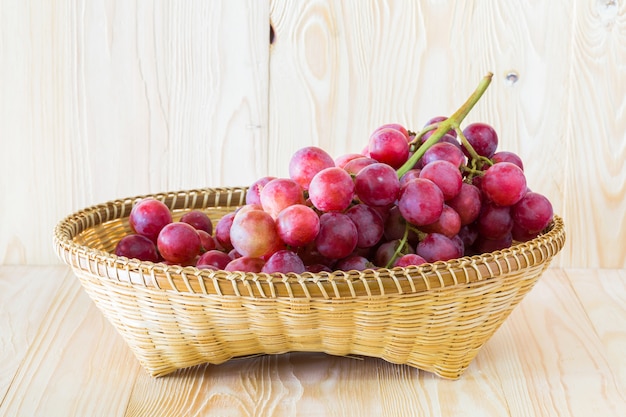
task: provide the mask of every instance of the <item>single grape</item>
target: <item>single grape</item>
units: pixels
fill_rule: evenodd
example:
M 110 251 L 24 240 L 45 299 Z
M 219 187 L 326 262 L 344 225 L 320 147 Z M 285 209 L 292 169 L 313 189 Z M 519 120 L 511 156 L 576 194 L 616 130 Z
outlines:
M 509 206 L 513 205 L 522 199 L 527 190 L 527 185 L 524 173 L 517 165 L 509 162 L 501 162 L 493 165 L 487 169 L 482 177 L 480 187 L 486 197 L 497 205 L 504 206 Z
M 196 229 L 201 241 L 201 247 L 202 247 L 201 251 L 204 252 L 211 250 L 216 249 L 217 245 L 215 239 L 209 234 L 206 231 L 202 230 L 198 230 Z
M 514 221 L 513 227 L 511 233 L 513 240 L 520 242 L 526 242 L 535 238 L 539 235 L 540 232 L 531 232 L 524 229 L 516 223 Z
M 406 136 L 398 130 L 391 128 L 383 128 L 372 133 L 369 142 L 368 148 L 370 157 L 380 162 L 385 163 L 396 169 L 400 168 L 407 160 L 409 155 L 409 145 Z
M 254 257 L 243 256 L 230 261 L 224 268 L 225 272 L 226 271 L 236 272 L 234 271 L 243 272 L 258 273 L 262 271 L 263 266 L 265 265 L 265 261 L 263 259 Z
M 248 257 L 261 257 L 269 255 L 277 250 L 278 246 L 282 243 L 278 234 L 274 220 L 271 215 L 263 211 L 257 210 L 253 210 L 240 214 L 236 215 L 232 224 L 230 231 L 230 239 L 233 246 L 241 255 Z
M 458 213 L 460 217 L 462 226 L 472 223 L 479 215 L 481 208 L 481 198 L 480 191 L 476 186 L 464 182 L 459 193 L 453 198 L 445 202 Z
M 338 261 L 336 265 L 336 269 L 344 271 L 351 271 L 349 270 L 362 271 L 367 269 L 371 269 L 375 267 L 368 259 L 362 256 L 358 255 L 351 255 Z
M 443 210 L 439 218 L 433 223 L 426 225 L 420 227 L 420 230 L 426 233 L 439 233 L 451 238 L 458 234 L 461 228 L 461 219 L 458 213 L 454 209 L 449 206 L 444 204 Z
M 419 242 L 416 249 L 416 253 L 428 262 L 445 261 L 463 256 L 463 252 L 455 241 L 439 233 L 430 233 Z
M 115 250 L 115 254 L 118 256 L 138 259 L 142 261 L 159 262 L 159 257 L 156 246 L 153 241 L 143 235 L 135 234 L 131 234 L 123 237 L 117 244 Z
M 379 131 L 383 129 L 389 128 L 394 129 L 398 131 L 403 134 L 407 141 L 410 141 L 410 136 L 408 131 L 402 124 L 396 123 L 388 123 L 382 125 L 375 129 L 373 133 Z
M 512 236 L 510 232 L 499 238 L 493 239 L 487 238 L 483 236 L 479 236 L 473 246 L 474 251 L 478 254 L 488 253 L 504 249 L 510 247 L 512 244 Z
M 184 214 L 180 219 L 181 222 L 187 223 L 194 227 L 195 229 L 204 231 L 210 235 L 213 233 L 213 227 L 212 222 L 208 215 L 204 212 L 199 210 L 193 210 Z
M 407 254 L 398 258 L 395 262 L 393 266 L 395 267 L 399 267 L 418 266 L 428 262 L 424 258 L 416 254 Z
M 361 158 L 356 158 L 348 162 L 343 168 L 347 172 L 352 176 L 356 176 L 362 169 L 368 166 L 379 162 L 371 158 L 362 156 Z
M 478 233 L 476 225 L 463 225 L 457 235 L 461 240 L 465 248 L 470 248 L 478 238 Z
M 415 168 L 413 168 L 406 172 L 400 179 L 400 185 L 401 187 L 405 185 L 408 182 L 413 179 L 418 178 L 421 171 L 421 169 Z
M 449 200 L 455 197 L 460 191 L 462 186 L 463 180 L 461 173 L 458 167 L 447 161 L 443 160 L 436 160 L 423 167 L 420 173 L 420 178 L 431 180 L 434 183 L 440 188 L 443 194 L 444 200 Z
M 200 256 L 195 264 L 199 268 L 209 265 L 215 267 L 216 269 L 223 270 L 229 262 L 233 259 L 227 254 L 221 251 L 217 250 L 209 250 Z
M 356 226 L 346 214 L 334 212 L 332 213 L 324 213 L 320 218 L 320 231 L 315 241 L 317 249 L 321 255 L 331 259 L 339 259 L 344 258 L 351 254 L 357 246 L 358 238 L 358 232 Z
M 356 176 L 354 182 L 356 196 L 364 203 L 371 206 L 386 206 L 392 204 L 397 198 L 400 188 L 400 183 L 396 171 L 388 165 L 383 163 L 377 163 L 364 167 Z
M 534 192 L 527 192 L 521 200 L 512 207 L 512 214 L 514 222 L 522 228 L 530 233 L 541 232 L 549 225 L 553 218 L 553 207 L 549 200 L 542 194 Z
M 478 122 L 467 125 L 463 130 L 463 134 L 469 143 L 478 155 L 490 158 L 494 155 L 498 145 L 498 137 L 494 128 L 487 124 Z M 469 152 L 463 146 L 463 150 L 467 156 L 469 156 Z
M 523 170 L 524 168 L 522 160 L 518 155 L 512 152 L 506 151 L 499 151 L 494 154 L 491 158 L 492 162 L 497 163 L 504 162 L 508 162 L 512 163 L 516 165 Z
M 246 193 L 246 204 L 250 204 L 261 205 L 260 195 L 261 191 L 265 185 L 277 177 L 270 176 L 266 176 L 261 178 L 252 183 L 252 184 L 249 188 Z
M 449 162 L 458 168 L 466 162 L 466 158 L 460 148 L 448 142 L 438 142 L 429 148 L 424 154 L 421 159 L 423 166 L 437 160 L 444 160 Z
M 476 222 L 478 231 L 480 235 L 489 239 L 499 239 L 511 232 L 513 225 L 513 220 L 511 216 L 511 209 L 507 206 L 498 206 L 488 202 L 482 205 L 481 212 Z
M 349 207 L 354 196 L 354 182 L 349 174 L 343 169 L 336 167 L 331 167 L 318 172 L 313 178 L 310 184 L 309 191 L 309 197 L 314 207 L 323 212 L 342 211 Z
M 345 214 L 352 220 L 356 227 L 358 236 L 357 247 L 364 248 L 368 248 L 373 246 L 378 243 L 383 235 L 384 227 L 384 223 L 380 215 L 372 208 L 364 204 L 356 204 L 347 210 Z
M 301 204 L 296 204 L 283 209 L 279 214 L 276 220 L 276 226 L 278 234 L 285 244 L 295 247 L 299 247 L 304 246 L 315 240 L 320 229 L 320 224 L 319 217 L 315 211 L 309 207 Z
M 217 242 L 225 251 L 229 251 L 233 249 L 230 236 L 230 231 L 235 216 L 235 212 L 230 212 L 220 218 L 215 227 L 215 238 Z
M 435 183 L 428 179 L 423 178 L 419 178 L 410 181 L 401 188 L 398 201 L 398 207 L 401 214 L 409 223 L 417 226 L 421 226 L 435 222 L 439 217 L 443 210 L 444 200 L 442 191 Z
M 129 223 L 132 230 L 137 234 L 143 235 L 156 243 L 159 233 L 165 226 L 173 221 L 170 209 L 162 202 L 153 198 L 145 198 L 135 204 L 131 210 L 129 217 Z
M 195 228 L 187 223 L 181 222 L 175 222 L 166 225 L 159 234 L 157 240 L 157 245 L 159 252 L 164 259 L 172 263 L 186 264 L 195 259 L 199 254 L 201 250 L 201 240 Z
M 260 196 L 261 203 L 263 210 L 270 214 L 275 219 L 281 211 L 287 207 L 296 204 L 304 204 L 305 201 L 302 187 L 295 181 L 287 178 L 277 178 L 266 184 L 261 191 Z
M 299 274 L 305 272 L 305 266 L 303 262 L 296 253 L 290 250 L 280 250 L 271 255 L 262 268 L 260 272 L 271 273 L 294 273 Z
M 349 153 L 340 156 L 334 159 L 334 165 L 340 168 L 343 168 L 350 162 L 355 159 L 364 158 L 364 155 L 359 153 Z
M 309 146 L 300 149 L 293 154 L 289 163 L 289 177 L 301 186 L 302 190 L 308 190 L 310 182 L 315 175 L 323 169 L 336 166 L 333 158 L 325 151 L 319 147 Z

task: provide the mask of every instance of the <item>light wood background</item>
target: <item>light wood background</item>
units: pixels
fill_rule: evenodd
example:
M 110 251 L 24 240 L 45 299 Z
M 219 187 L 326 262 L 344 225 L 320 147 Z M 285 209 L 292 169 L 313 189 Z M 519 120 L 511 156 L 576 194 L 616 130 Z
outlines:
M 92 204 L 141 194 L 211 186 L 247 185 L 262 175 L 286 175 L 289 156 L 303 145 L 319 145 L 335 156 L 361 150 L 374 127 L 387 122 L 399 122 L 418 130 L 429 117 L 453 112 L 488 70 L 494 73 L 494 82 L 467 121 L 486 121 L 499 131 L 501 148 L 521 154 L 531 188 L 548 196 L 567 223 L 568 244 L 556 261 L 560 266 L 626 268 L 626 0 L 557 0 L 549 2 L 452 1 L 266 0 L 162 1 L 0 0 L 0 264 L 59 264 L 51 246 L 52 227 L 66 215 Z M 276 31 L 273 45 L 269 43 L 270 21 Z

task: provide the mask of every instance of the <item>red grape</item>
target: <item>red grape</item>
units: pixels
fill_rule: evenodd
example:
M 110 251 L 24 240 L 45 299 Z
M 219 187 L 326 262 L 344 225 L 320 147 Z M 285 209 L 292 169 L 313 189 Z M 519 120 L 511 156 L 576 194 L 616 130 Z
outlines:
M 402 125 L 398 123 L 388 123 L 382 125 L 377 128 L 376 128 L 374 132 L 380 131 L 380 130 L 388 128 L 394 129 L 402 133 L 409 142 L 410 138 L 408 130 Z
M 151 198 L 145 198 L 134 205 L 129 216 L 129 223 L 132 230 L 136 233 L 144 236 L 155 242 L 162 228 L 173 221 L 170 209 L 161 201 Z
M 397 198 L 400 187 L 400 183 L 396 171 L 387 164 L 377 163 L 364 167 L 356 176 L 354 182 L 356 196 L 365 204 L 373 206 L 386 206 L 393 203 Z
M 298 256 L 297 254 L 289 250 L 280 250 L 271 255 L 262 268 L 260 272 L 271 273 L 295 273 L 299 274 L 305 272 L 305 266 L 302 260 Z
M 312 178 L 320 171 L 326 168 L 334 167 L 335 163 L 332 157 L 325 151 L 319 147 L 309 146 L 298 150 L 293 154 L 289 163 L 289 174 L 290 178 L 300 185 L 303 190 L 308 190 Z
M 281 243 L 280 238 L 276 230 L 275 222 L 271 215 L 263 211 L 257 210 L 251 210 L 240 214 L 236 215 L 230 230 L 230 239 L 233 246 L 241 255 L 249 257 L 261 257 L 269 255 L 275 251 Z
M 277 231 L 282 241 L 288 245 L 295 247 L 305 246 L 314 240 L 319 232 L 320 228 L 320 224 L 319 217 L 315 211 L 309 207 L 301 204 L 297 204 L 288 207 L 280 212 L 276 220 L 276 225 Z
M 423 165 L 427 165 L 431 162 L 438 160 L 445 160 L 451 163 L 458 168 L 466 162 L 466 158 L 460 148 L 448 142 L 438 142 L 429 148 L 424 154 L 421 159 Z
M 265 185 L 277 177 L 269 176 L 265 176 L 255 181 L 249 188 L 246 194 L 246 204 L 252 204 L 261 205 L 260 195 L 261 191 Z
M 349 207 L 354 196 L 354 182 L 348 173 L 343 169 L 336 167 L 331 167 L 318 172 L 313 178 L 309 187 L 309 197 L 313 205 L 319 210 L 325 212 L 342 211 Z
M 417 266 L 427 262 L 424 258 L 416 254 L 407 254 L 397 258 L 393 266 L 394 267 L 400 267 Z
M 347 257 L 338 261 L 335 267 L 339 270 L 348 271 L 352 270 L 361 271 L 375 267 L 368 259 L 362 256 L 358 255 L 351 255 Z
M 459 214 L 462 226 L 472 223 L 479 215 L 481 207 L 481 201 L 480 190 L 475 186 L 467 183 L 463 183 L 460 192 L 453 198 L 447 201 L 447 204 L 455 210 Z
M 261 272 L 265 262 L 263 259 L 254 257 L 243 256 L 230 261 L 224 268 L 224 270 L 229 271 L 249 272 L 253 273 L 257 273 Z
M 426 260 L 427 262 L 444 261 L 461 257 L 463 254 L 459 247 L 459 245 L 451 239 L 439 233 L 429 233 L 417 246 L 416 253 Z
M 443 193 L 437 185 L 428 179 L 419 178 L 407 182 L 401 189 L 398 202 L 398 207 L 402 216 L 410 223 L 417 226 L 423 226 L 434 222 L 438 219 L 442 212 L 444 203 Z
M 523 198 L 512 207 L 512 214 L 514 222 L 522 228 L 531 234 L 539 232 L 545 229 L 551 223 L 553 216 L 553 208 L 549 200 L 541 194 L 534 192 L 527 192 Z
M 191 261 L 199 255 L 201 248 L 201 240 L 195 228 L 187 223 L 181 222 L 176 222 L 165 225 L 159 234 L 157 240 L 157 247 L 162 257 L 168 262 L 185 264 Z
M 159 258 L 156 247 L 153 241 L 143 235 L 135 234 L 131 234 L 123 237 L 117 244 L 115 250 L 115 255 L 124 257 L 137 259 L 144 261 L 158 262 Z
M 364 204 L 358 204 L 353 206 L 346 211 L 346 215 L 352 220 L 356 227 L 358 236 L 357 247 L 364 248 L 368 248 L 374 246 L 380 240 L 383 235 L 384 224 L 382 219 L 376 211 L 370 207 Z
M 512 152 L 506 151 L 499 151 L 494 154 L 491 159 L 494 163 L 507 162 L 513 163 L 523 170 L 524 169 L 522 160 L 518 155 Z
M 200 238 L 201 242 L 202 249 L 200 250 L 205 252 L 211 250 L 216 249 L 217 245 L 214 238 L 204 230 L 196 230 Z
M 513 220 L 511 216 L 511 209 L 507 206 L 498 206 L 488 202 L 482 205 L 481 212 L 477 220 L 478 233 L 482 236 L 491 239 L 499 239 L 511 232 L 513 225 Z
M 368 148 L 370 157 L 380 162 L 385 163 L 396 169 L 400 168 L 407 160 L 409 155 L 409 145 L 407 139 L 404 134 L 397 130 L 392 128 L 385 128 L 377 130 L 371 135 Z
M 200 256 L 195 265 L 199 268 L 208 265 L 215 267 L 217 269 L 224 269 L 226 266 L 232 259 L 229 255 L 221 251 L 217 250 L 209 250 Z
M 461 226 L 461 219 L 458 213 L 452 208 L 444 204 L 443 210 L 438 220 L 433 223 L 426 225 L 420 227 L 420 230 L 427 233 L 439 233 L 451 238 L 452 238 L 459 233 Z
M 443 194 L 444 200 L 449 200 L 455 197 L 461 190 L 463 179 L 458 167 L 447 161 L 443 160 L 436 160 L 423 167 L 420 173 L 420 178 L 431 180 L 434 183 L 440 188 Z
M 332 259 L 339 259 L 344 258 L 351 254 L 357 246 L 358 238 L 358 232 L 356 226 L 346 214 L 333 212 L 334 213 L 324 213 L 320 218 L 320 231 L 315 241 L 317 249 L 322 256 Z
M 374 264 L 382 268 L 387 267 L 392 258 L 401 242 L 399 239 L 386 242 L 380 245 L 377 249 L 374 256 Z M 409 245 L 405 244 L 403 248 L 401 249 L 400 256 L 411 253 L 414 253 L 414 249 Z
M 522 170 L 515 164 L 508 162 L 501 162 L 493 165 L 486 170 L 482 178 L 480 187 L 487 198 L 496 204 L 502 206 L 510 206 L 521 200 L 527 190 L 527 186 L 526 179 Z
M 345 171 L 354 176 L 355 176 L 364 168 L 368 166 L 379 162 L 372 158 L 361 156 L 363 157 L 353 159 L 346 164 L 343 168 Z
M 266 184 L 261 191 L 260 198 L 263 210 L 270 214 L 273 218 L 276 218 L 280 212 L 285 208 L 295 204 L 304 204 L 305 202 L 302 188 L 298 183 L 293 180 L 285 178 L 277 178 Z
M 198 230 L 202 230 L 211 235 L 213 231 L 213 226 L 211 220 L 205 212 L 198 210 L 193 210 L 186 213 L 181 217 L 180 221 L 189 224 Z
M 484 123 L 473 123 L 466 126 L 463 130 L 463 134 L 469 143 L 478 155 L 490 158 L 493 156 L 497 148 L 498 142 L 498 137 L 496 132 L 492 126 Z M 469 156 L 467 150 L 463 147 L 464 152 Z
M 236 213 L 234 211 L 223 216 L 217 223 L 215 229 L 215 238 L 218 244 L 226 251 L 230 251 L 233 247 L 231 241 L 230 235 L 230 231 Z
M 348 153 L 335 158 L 334 162 L 335 166 L 340 167 L 338 168 L 343 168 L 350 162 L 355 159 L 363 158 L 364 156 L 363 154 L 357 153 Z

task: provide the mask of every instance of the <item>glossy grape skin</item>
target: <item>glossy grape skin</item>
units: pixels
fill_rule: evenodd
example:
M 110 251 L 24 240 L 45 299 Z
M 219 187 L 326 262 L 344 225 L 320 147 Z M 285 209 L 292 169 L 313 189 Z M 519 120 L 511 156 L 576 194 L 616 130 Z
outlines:
M 480 183 L 480 187 L 485 196 L 494 203 L 501 206 L 510 206 L 520 201 L 527 191 L 527 185 L 525 176 L 523 172 L 517 165 L 507 162 L 501 162 L 493 165 L 486 170 Z
M 408 140 L 406 141 L 410 141 L 410 137 L 408 131 L 404 125 L 397 123 L 388 123 L 382 125 L 375 129 L 373 133 L 374 133 L 383 129 L 391 128 L 396 130 L 403 134 L 403 136 Z
M 451 238 L 452 238 L 459 233 L 461 226 L 461 219 L 458 213 L 452 208 L 444 204 L 444 208 L 439 218 L 433 223 L 426 225 L 420 227 L 420 230 L 426 233 L 439 233 Z
M 521 200 L 512 207 L 512 216 L 515 223 L 521 228 L 526 231 L 531 235 L 542 231 L 549 225 L 553 218 L 553 208 L 551 203 L 544 195 L 534 192 L 527 192 Z
M 302 187 L 298 183 L 291 179 L 285 178 L 277 178 L 267 183 L 261 191 L 260 196 L 261 203 L 263 210 L 270 214 L 274 219 L 285 208 L 295 204 L 304 204 L 305 201 Z
M 318 172 L 313 178 L 310 184 L 309 191 L 309 197 L 314 207 L 323 212 L 343 211 L 348 208 L 353 199 L 355 186 L 352 177 L 343 169 L 336 167 L 331 167 Z
M 356 227 L 352 221 L 346 214 L 333 212 L 334 213 L 324 213 L 320 218 L 320 231 L 315 241 L 316 247 L 320 254 L 325 257 L 332 259 L 339 259 L 344 258 L 351 254 L 357 246 L 358 240 L 358 232 Z
M 481 207 L 481 198 L 480 191 L 476 186 L 467 183 L 463 183 L 460 192 L 453 198 L 445 202 L 458 213 L 460 217 L 462 225 L 467 225 L 473 222 L 477 218 L 480 213 Z
M 315 211 L 309 207 L 301 204 L 297 204 L 288 207 L 281 211 L 276 219 L 276 226 L 278 234 L 285 244 L 295 247 L 299 247 L 304 246 L 314 241 L 320 229 L 320 222 L 319 217 Z
M 491 158 L 492 162 L 496 163 L 505 162 L 509 162 L 517 165 L 520 169 L 524 170 L 523 160 L 516 154 L 512 152 L 508 151 L 499 151 L 494 154 Z
M 159 257 L 155 243 L 145 236 L 137 234 L 131 234 L 123 237 L 117 244 L 115 249 L 115 253 L 117 256 L 138 259 L 142 261 L 159 262 Z
M 428 262 L 445 261 L 461 257 L 463 254 L 458 245 L 451 239 L 439 233 L 430 233 L 420 241 L 416 248 L 416 253 Z
M 204 252 L 211 250 L 216 249 L 217 245 L 215 239 L 209 234 L 206 231 L 202 230 L 197 230 L 196 228 L 196 231 L 201 241 L 201 251 Z
M 294 251 L 286 250 L 280 250 L 271 255 L 262 268 L 260 272 L 271 273 L 294 273 L 299 274 L 305 272 L 306 268 L 303 262 Z
M 345 168 L 346 165 L 353 160 L 361 158 L 365 157 L 363 156 L 365 155 L 358 153 L 349 153 L 340 156 L 334 159 L 334 163 L 336 167 L 343 168 Z
M 236 212 L 230 212 L 223 216 L 217 223 L 215 227 L 215 238 L 217 242 L 225 251 L 229 251 L 233 249 L 230 236 L 230 231 Z
M 251 184 L 246 193 L 246 204 L 250 205 L 253 204 L 261 206 L 260 193 L 264 186 L 268 183 L 277 178 L 273 176 L 266 176 L 261 178 L 260 178 Z
M 463 181 L 462 176 L 458 168 L 448 161 L 442 160 L 436 160 L 426 165 L 421 169 L 420 178 L 428 179 L 435 183 L 441 190 L 443 194 L 444 200 L 449 200 L 455 197 L 460 192 Z
M 368 205 L 377 207 L 390 205 L 396 200 L 400 189 L 400 183 L 396 171 L 387 164 L 377 163 L 365 167 L 357 174 L 354 180 L 355 192 L 360 201 Z
M 408 182 L 413 179 L 418 178 L 421 171 L 421 169 L 415 168 L 413 168 L 406 172 L 400 179 L 400 185 L 401 187 L 405 185 Z
M 261 257 L 269 255 L 275 251 L 282 242 L 277 232 L 275 222 L 271 215 L 263 211 L 257 210 L 250 210 L 235 216 L 230 231 L 230 239 L 233 246 L 242 256 L 251 257 Z
M 189 224 L 198 230 L 202 230 L 211 235 L 213 232 L 213 226 L 211 220 L 205 212 L 198 210 L 193 210 L 184 214 L 180 219 L 181 222 L 184 222 Z
M 437 185 L 428 179 L 420 178 L 409 181 L 401 188 L 398 201 L 398 206 L 402 217 L 415 226 L 421 226 L 433 223 L 438 219 L 442 212 L 444 203 L 443 193 Z
M 362 256 L 358 255 L 351 255 L 338 261 L 336 265 L 336 269 L 344 271 L 348 271 L 352 270 L 361 271 L 375 267 L 368 259 Z
M 511 209 L 507 206 L 498 206 L 488 202 L 483 204 L 480 215 L 476 221 L 478 233 L 482 236 L 489 239 L 500 239 L 507 234 L 511 232 L 513 225 L 513 220 L 511 216 Z
M 129 216 L 129 223 L 132 230 L 136 233 L 144 236 L 156 243 L 158 236 L 162 228 L 173 221 L 170 209 L 161 201 L 151 198 L 145 198 L 134 205 Z
M 335 166 L 335 162 L 329 154 L 321 148 L 313 146 L 309 146 L 300 149 L 293 154 L 290 160 L 288 168 L 290 178 L 300 185 L 303 190 L 308 190 L 311 181 L 314 176 L 323 169 Z
M 223 270 L 229 262 L 233 259 L 227 254 L 221 251 L 217 250 L 209 250 L 201 255 L 196 262 L 196 267 L 201 268 L 207 265 L 215 267 L 217 269 Z
M 379 162 L 369 157 L 362 157 L 360 158 L 356 158 L 348 162 L 343 168 L 347 172 L 352 176 L 356 176 L 362 169 L 368 166 Z
M 187 264 L 198 256 L 201 250 L 201 240 L 195 228 L 187 223 L 181 222 L 176 222 L 166 225 L 160 232 L 157 239 L 157 247 L 162 257 L 168 262 L 182 264 Z
M 460 149 L 459 147 L 447 142 L 438 142 L 429 148 L 424 154 L 421 159 L 423 165 L 427 165 L 431 162 L 438 160 L 444 160 L 449 162 L 458 168 L 466 162 L 466 157 Z
M 406 254 L 396 259 L 395 263 L 394 263 L 393 267 L 399 267 L 418 266 L 427 262 L 424 258 L 416 254 Z
M 497 133 L 493 127 L 485 123 L 476 122 L 478 123 L 472 123 L 466 126 L 463 130 L 463 134 L 469 143 L 471 145 L 478 155 L 490 158 L 493 156 L 496 151 L 498 144 L 498 137 Z M 469 157 L 469 153 L 463 146 L 463 150 Z
M 243 272 L 258 273 L 262 271 L 263 266 L 265 265 L 265 261 L 263 259 L 254 257 L 243 256 L 230 261 L 224 268 L 225 272 L 226 271 L 236 272 L 234 271 Z
M 369 142 L 368 149 L 370 157 L 378 161 L 390 165 L 393 169 L 398 169 L 407 161 L 409 154 L 409 145 L 406 137 L 398 130 L 391 128 L 384 128 L 374 132 L 371 136 Z
M 384 223 L 380 215 L 372 208 L 364 204 L 356 204 L 348 209 L 345 214 L 352 220 L 356 227 L 358 236 L 357 243 L 357 247 L 364 248 L 368 248 L 373 246 L 378 243 L 383 235 L 384 229 Z

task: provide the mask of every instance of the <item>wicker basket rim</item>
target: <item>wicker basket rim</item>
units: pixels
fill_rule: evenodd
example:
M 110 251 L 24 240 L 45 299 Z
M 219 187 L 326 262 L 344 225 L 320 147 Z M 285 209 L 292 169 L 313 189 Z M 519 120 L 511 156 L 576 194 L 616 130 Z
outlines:
M 245 195 L 246 186 L 197 189 L 166 193 L 148 194 L 116 200 L 90 206 L 70 214 L 57 223 L 54 228 L 53 243 L 57 255 L 68 265 L 94 274 L 119 280 L 119 272 L 134 273 L 142 277 L 141 286 L 150 286 L 178 292 L 199 292 L 190 282 L 212 282 L 217 289 L 215 293 L 220 294 L 222 285 L 234 287 L 242 284 L 249 289 L 251 294 L 265 285 L 297 285 L 301 287 L 309 285 L 334 287 L 339 283 L 367 282 L 374 281 L 378 283 L 387 278 L 422 282 L 423 285 L 411 286 L 411 292 L 418 292 L 458 285 L 464 285 L 536 265 L 550 260 L 564 245 L 565 234 L 563 219 L 555 214 L 552 222 L 544 232 L 532 240 L 515 244 L 502 250 L 445 261 L 424 264 L 419 266 L 369 269 L 364 271 L 305 272 L 300 274 L 233 272 L 218 270 L 199 269 L 194 266 L 169 265 L 119 257 L 112 253 L 78 244 L 73 239 L 87 229 L 115 219 L 127 217 L 131 206 L 137 201 L 144 198 L 155 198 L 165 202 L 170 201 L 172 210 L 190 209 L 197 204 L 199 196 L 210 194 L 225 195 L 225 205 L 216 207 L 235 208 L 242 203 L 241 195 Z M 239 200 L 231 198 L 234 192 L 240 193 Z M 200 292 L 211 293 L 213 292 L 201 287 Z M 396 282 L 395 286 L 402 292 L 401 285 Z M 132 280 L 131 285 L 138 284 Z

